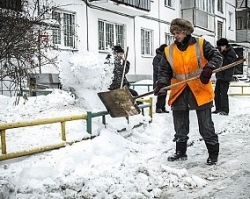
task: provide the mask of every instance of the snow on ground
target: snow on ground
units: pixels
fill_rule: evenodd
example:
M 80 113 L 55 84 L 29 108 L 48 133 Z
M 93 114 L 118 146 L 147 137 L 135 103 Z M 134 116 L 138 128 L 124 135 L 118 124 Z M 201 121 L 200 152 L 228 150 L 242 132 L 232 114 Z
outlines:
M 167 157 L 175 152 L 175 143 L 172 142 L 174 131 L 171 113 L 165 114 L 154 114 L 152 122 L 148 124 L 149 116 L 136 115 L 129 118 L 129 125 L 125 118 L 116 118 L 106 117 L 106 126 L 102 125 L 101 118 L 93 118 L 93 137 L 86 132 L 86 120 L 79 120 L 66 122 L 66 135 L 67 141 L 76 141 L 74 144 L 55 150 L 33 155 L 7 160 L 0 161 L 0 199 L 150 199 L 154 198 L 167 199 L 177 199 L 181 198 L 194 199 L 250 199 L 250 167 L 249 148 L 250 138 L 249 134 L 250 124 L 250 97 L 230 97 L 230 116 L 213 115 L 213 119 L 220 142 L 220 152 L 218 165 L 212 166 L 205 165 L 208 154 L 204 143 L 199 135 L 196 115 L 194 111 L 190 112 L 190 136 L 187 153 L 188 161 L 168 162 Z M 104 65 L 95 55 L 87 53 L 79 57 L 73 56 L 68 63 L 65 59 L 60 61 L 60 79 L 63 84 L 63 90 L 55 90 L 50 94 L 46 96 L 29 97 L 26 102 L 21 98 L 18 105 L 14 106 L 14 98 L 0 96 L 0 124 L 17 122 L 85 114 L 88 111 L 104 111 L 104 106 L 96 94 L 101 91 L 106 90 L 111 80 L 112 65 Z M 19 128 L 6 130 L 7 154 L 62 143 L 60 132 L 60 123 Z M 138 94 L 147 93 L 147 88 L 137 87 Z M 127 131 L 117 132 L 125 127 Z M 132 127 L 144 123 L 136 128 Z
M 2 198 L 18 199 L 49 198 L 53 199 L 66 198 L 161 198 L 191 198 L 214 198 L 218 199 L 223 198 L 235 199 L 242 198 L 249 198 L 250 175 L 249 162 L 249 154 L 250 150 L 248 133 L 250 127 L 249 123 L 250 115 L 249 97 L 230 97 L 230 103 L 231 111 L 229 116 L 213 115 L 213 119 L 219 136 L 221 149 L 219 161 L 216 166 L 206 166 L 207 151 L 204 143 L 199 136 L 196 116 L 194 111 L 190 111 L 190 137 L 188 151 L 188 161 L 168 162 L 167 157 L 174 152 L 172 114 L 154 114 L 152 123 L 132 129 L 132 124 L 127 124 L 125 118 L 113 118 L 107 117 L 107 124 L 106 129 L 97 118 L 94 123 L 97 137 L 68 146 L 57 150 L 0 162 Z M 1 122 L 9 122 L 61 116 L 66 115 L 80 114 L 84 112 L 73 100 L 69 93 L 62 91 L 57 91 L 47 96 L 41 96 L 29 99 L 29 103 L 13 106 L 10 99 L 1 97 Z M 41 126 L 7 130 L 7 151 L 11 152 L 59 142 L 60 138 L 59 129 L 56 125 L 43 125 Z M 71 125 L 66 125 L 67 135 L 72 140 L 90 136 L 86 132 L 86 125 L 84 121 L 76 121 Z M 130 121 L 142 122 L 146 117 L 139 115 L 130 117 Z M 117 130 L 123 127 L 127 127 L 128 131 L 118 133 Z

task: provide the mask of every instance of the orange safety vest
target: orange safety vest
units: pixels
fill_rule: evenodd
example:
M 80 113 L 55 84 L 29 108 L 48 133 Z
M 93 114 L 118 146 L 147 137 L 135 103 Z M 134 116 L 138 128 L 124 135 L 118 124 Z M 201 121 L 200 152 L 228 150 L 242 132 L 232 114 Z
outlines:
M 190 44 L 185 51 L 180 51 L 175 43 L 174 43 L 169 46 L 165 48 L 165 53 L 166 57 L 172 68 L 173 73 L 173 77 L 171 80 L 171 85 L 193 77 L 199 76 L 203 68 L 208 61 L 204 58 L 203 49 L 204 38 L 198 38 L 196 44 Z M 170 106 L 174 102 L 188 85 L 195 97 L 198 106 L 211 102 L 214 98 L 214 93 L 211 80 L 208 84 L 202 84 L 200 79 L 196 79 L 187 83 L 171 88 L 168 103 Z

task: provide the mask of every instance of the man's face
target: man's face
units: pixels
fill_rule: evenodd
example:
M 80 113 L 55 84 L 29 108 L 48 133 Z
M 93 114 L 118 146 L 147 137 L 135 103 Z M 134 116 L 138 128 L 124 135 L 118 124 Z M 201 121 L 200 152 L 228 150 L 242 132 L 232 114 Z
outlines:
M 183 31 L 173 31 L 173 35 L 174 35 L 176 41 L 181 42 L 183 41 L 186 36 L 186 33 Z
M 115 52 L 115 56 L 119 58 L 119 59 L 123 59 L 124 55 L 124 53 L 120 52 L 116 53 Z
M 226 45 L 222 45 L 221 47 L 220 45 L 220 50 L 221 52 L 226 51 L 227 47 Z

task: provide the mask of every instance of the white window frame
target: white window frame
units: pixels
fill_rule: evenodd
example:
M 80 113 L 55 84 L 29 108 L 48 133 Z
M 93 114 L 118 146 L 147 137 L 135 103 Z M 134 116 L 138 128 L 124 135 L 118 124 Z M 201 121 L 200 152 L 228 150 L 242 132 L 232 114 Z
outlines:
M 173 8 L 175 7 L 175 0 L 164 0 L 164 2 L 165 6 Z
M 217 40 L 218 40 L 223 37 L 222 32 L 223 34 L 223 22 L 219 21 L 217 21 Z
M 214 14 L 214 0 L 196 0 L 196 7 L 200 10 L 213 14 Z
M 175 38 L 174 37 L 173 35 L 169 33 L 165 33 L 165 44 L 170 45 L 173 43 L 174 43 Z
M 59 24 L 59 28 L 56 28 L 52 30 L 52 44 L 57 47 L 59 48 L 68 49 L 75 49 L 77 48 L 76 43 L 77 36 L 76 33 L 76 15 L 75 13 L 62 10 L 54 10 L 52 14 L 52 18 L 57 20 Z
M 141 28 L 141 54 L 144 56 L 153 56 L 153 30 L 152 30 Z
M 99 19 L 98 22 L 98 50 L 103 51 L 105 51 L 111 48 L 116 45 L 120 45 L 123 49 L 124 48 L 125 40 L 125 24 L 120 24 L 112 22 Z
M 221 12 L 222 14 L 223 12 L 223 0 L 217 0 L 217 11 Z

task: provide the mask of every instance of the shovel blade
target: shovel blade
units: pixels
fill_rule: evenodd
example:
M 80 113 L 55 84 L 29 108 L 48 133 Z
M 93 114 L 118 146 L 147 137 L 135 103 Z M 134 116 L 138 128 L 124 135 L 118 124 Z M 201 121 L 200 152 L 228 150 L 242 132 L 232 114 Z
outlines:
M 101 100 L 105 106 L 109 113 L 111 117 L 124 117 L 131 116 L 135 115 L 140 114 L 140 109 L 131 95 L 129 91 L 125 86 L 124 88 L 103 92 L 98 93 L 98 95 Z

